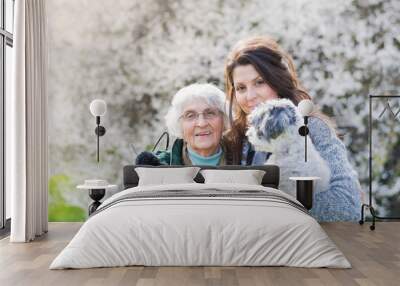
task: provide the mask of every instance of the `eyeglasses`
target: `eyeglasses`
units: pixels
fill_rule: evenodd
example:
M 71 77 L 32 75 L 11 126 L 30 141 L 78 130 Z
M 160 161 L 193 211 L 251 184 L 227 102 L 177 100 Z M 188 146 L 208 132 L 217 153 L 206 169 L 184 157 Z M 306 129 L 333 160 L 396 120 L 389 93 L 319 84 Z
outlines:
M 207 109 L 202 112 L 188 111 L 183 114 L 180 118 L 187 122 L 193 122 L 199 119 L 200 115 L 202 115 L 204 120 L 212 120 L 216 118 L 220 115 L 221 112 L 219 110 L 213 109 Z

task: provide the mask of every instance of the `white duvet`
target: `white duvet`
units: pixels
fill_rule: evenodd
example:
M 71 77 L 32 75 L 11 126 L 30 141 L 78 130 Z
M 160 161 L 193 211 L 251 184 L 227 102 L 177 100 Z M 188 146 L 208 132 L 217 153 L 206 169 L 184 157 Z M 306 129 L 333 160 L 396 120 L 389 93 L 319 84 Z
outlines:
M 99 212 L 87 220 L 72 240 L 50 265 L 50 269 L 103 267 L 135 265 L 156 266 L 205 266 L 209 265 L 220 266 L 281 266 L 351 268 L 350 264 L 344 256 L 314 219 L 299 208 L 285 202 L 278 197 L 300 204 L 288 195 L 276 189 L 253 185 L 223 184 L 192 184 L 137 187 L 120 192 L 105 201 L 100 207 Z M 211 189 L 221 191 L 263 191 L 276 195 L 278 199 L 267 199 L 250 197 L 203 197 L 177 196 L 169 198 L 143 198 L 128 200 L 120 199 L 139 192 L 153 191 L 186 190 L 204 192 Z

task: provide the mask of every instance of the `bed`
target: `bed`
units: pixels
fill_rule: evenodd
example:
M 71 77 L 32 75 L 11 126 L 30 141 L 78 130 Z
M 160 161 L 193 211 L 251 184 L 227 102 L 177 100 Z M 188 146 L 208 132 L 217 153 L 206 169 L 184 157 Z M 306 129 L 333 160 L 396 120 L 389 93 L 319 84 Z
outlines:
M 107 199 L 99 208 L 84 224 L 72 240 L 52 262 L 50 269 L 109 267 L 136 265 L 153 266 L 276 266 L 350 268 L 350 263 L 323 230 L 315 219 L 310 216 L 305 208 L 291 196 L 279 191 L 279 167 L 271 165 L 264 166 L 248 166 L 202 167 L 191 182 L 167 182 L 169 178 L 164 178 L 165 183 L 145 185 L 138 185 L 140 180 L 145 181 L 144 176 L 139 180 L 138 172 L 157 168 L 157 172 L 167 173 L 167 170 L 176 169 L 181 167 L 159 167 L 125 166 L 124 171 L 124 190 Z M 262 170 L 261 184 L 239 183 L 234 180 L 242 180 L 239 175 L 232 178 L 233 182 L 215 182 L 206 177 L 207 170 L 222 171 L 238 171 L 243 174 L 249 170 Z M 149 180 L 157 181 L 156 176 L 152 175 Z

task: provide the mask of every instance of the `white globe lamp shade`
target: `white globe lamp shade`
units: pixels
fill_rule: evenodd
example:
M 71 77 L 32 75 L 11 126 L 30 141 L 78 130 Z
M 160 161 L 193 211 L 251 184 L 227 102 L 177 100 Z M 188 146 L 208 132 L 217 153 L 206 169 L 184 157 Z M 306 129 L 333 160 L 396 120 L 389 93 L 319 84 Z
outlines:
M 298 105 L 298 109 L 300 113 L 303 117 L 308 116 L 312 113 L 314 109 L 314 105 L 311 100 L 306 99 L 301 101 L 300 101 Z
M 107 110 L 107 105 L 105 101 L 100 99 L 94 99 L 90 104 L 90 111 L 92 115 L 96 117 L 99 116 L 104 116 Z

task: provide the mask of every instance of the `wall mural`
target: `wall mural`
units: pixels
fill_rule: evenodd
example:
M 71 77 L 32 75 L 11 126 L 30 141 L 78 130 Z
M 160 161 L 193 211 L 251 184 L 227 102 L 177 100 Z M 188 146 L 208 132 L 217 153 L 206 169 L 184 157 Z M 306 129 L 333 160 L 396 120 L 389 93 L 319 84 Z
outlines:
M 135 153 L 148 149 L 165 129 L 163 118 L 172 96 L 179 88 L 194 82 L 211 82 L 223 89 L 223 65 L 229 49 L 240 39 L 255 35 L 271 35 L 293 56 L 300 79 L 320 108 L 335 119 L 349 153 L 350 161 L 357 170 L 364 192 L 368 191 L 368 94 L 399 89 L 400 40 L 398 32 L 400 21 L 400 5 L 398 0 L 347 0 L 335 1 L 301 0 L 294 1 L 264 0 L 237 1 L 219 0 L 198 1 L 192 0 L 158 0 L 150 1 L 128 0 L 84 0 L 78 1 L 54 0 L 47 3 L 49 34 L 49 157 L 49 221 L 81 221 L 85 219 L 89 202 L 87 192 L 75 188 L 86 179 L 104 179 L 113 184 L 121 184 L 123 166 L 134 161 Z M 396 158 L 400 143 L 400 124 L 392 124 L 377 132 L 390 131 L 389 149 L 384 149 L 377 155 L 380 175 L 374 175 L 374 184 L 380 186 L 384 180 L 388 188 L 380 190 L 376 197 L 377 211 L 381 214 L 399 214 L 399 168 L 391 173 L 381 172 L 385 167 L 399 166 Z M 101 140 L 101 163 L 96 162 L 96 137 L 94 133 L 95 123 L 89 111 L 89 103 L 96 98 L 105 99 L 109 108 L 101 123 L 108 130 Z

